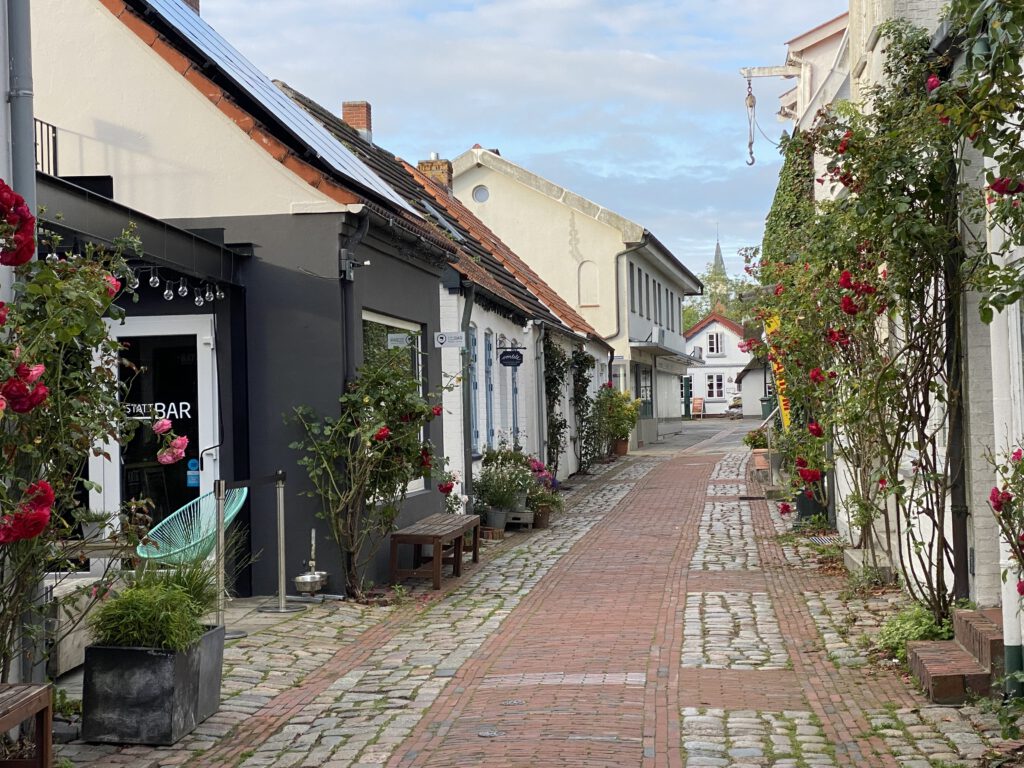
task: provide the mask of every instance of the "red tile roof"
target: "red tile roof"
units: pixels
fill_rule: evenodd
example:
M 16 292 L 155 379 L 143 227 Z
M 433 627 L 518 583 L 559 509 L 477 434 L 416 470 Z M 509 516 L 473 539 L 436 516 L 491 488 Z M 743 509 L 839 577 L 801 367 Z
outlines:
M 609 346 L 598 332 L 493 232 L 470 212 L 459 200 L 416 169 L 406 163 L 408 169 L 434 198 L 497 259 L 535 296 L 572 330 Z
M 744 336 L 744 329 L 740 324 L 717 312 L 711 312 L 683 333 L 685 338 L 690 339 L 712 323 L 717 322 L 721 324 L 736 334 L 742 339 Z

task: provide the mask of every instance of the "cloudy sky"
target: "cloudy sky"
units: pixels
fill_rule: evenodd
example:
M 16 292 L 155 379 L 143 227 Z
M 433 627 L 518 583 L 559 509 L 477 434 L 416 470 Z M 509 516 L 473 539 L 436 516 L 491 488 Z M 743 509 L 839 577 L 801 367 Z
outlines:
M 779 160 L 775 148 L 758 133 L 755 166 L 747 167 L 746 83 L 738 74 L 739 67 L 782 64 L 786 41 L 846 10 L 843 0 L 479 0 L 202 0 L 202 16 L 269 76 L 282 80 L 338 112 L 344 100 L 367 100 L 373 107 L 374 142 L 413 163 L 434 152 L 451 159 L 475 144 L 499 149 L 504 157 L 650 228 L 696 273 L 712 259 L 717 223 L 730 272 L 742 269 L 735 253 L 740 246 L 758 244 L 777 178 Z M 755 79 L 759 124 L 773 140 L 786 127 L 775 118 L 778 94 L 792 86 L 792 80 Z

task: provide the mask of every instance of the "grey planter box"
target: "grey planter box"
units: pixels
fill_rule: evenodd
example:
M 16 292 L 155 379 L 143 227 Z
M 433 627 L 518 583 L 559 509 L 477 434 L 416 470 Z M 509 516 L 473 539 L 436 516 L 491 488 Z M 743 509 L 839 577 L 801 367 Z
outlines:
M 123 744 L 169 745 L 175 743 L 219 709 L 225 629 L 221 626 L 208 630 L 193 647 L 182 653 L 149 648 L 131 648 L 92 646 L 86 647 L 83 692 L 82 737 L 84 741 Z
M 508 510 L 488 506 L 486 516 L 487 526 L 491 528 L 504 529 L 508 520 Z

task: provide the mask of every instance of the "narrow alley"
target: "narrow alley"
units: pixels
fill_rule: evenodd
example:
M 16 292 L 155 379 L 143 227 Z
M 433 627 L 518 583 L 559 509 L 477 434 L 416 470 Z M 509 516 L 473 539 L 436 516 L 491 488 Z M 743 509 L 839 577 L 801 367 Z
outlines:
M 482 563 L 447 585 L 441 598 L 417 585 L 404 605 L 371 609 L 347 603 L 324 604 L 284 619 L 254 612 L 246 600 L 234 607 L 237 624 L 251 633 L 227 648 L 222 710 L 173 748 L 115 748 L 72 743 L 59 750 L 77 766 L 356 766 L 897 766 L 974 765 L 997 740 L 993 717 L 974 709 L 932 707 L 894 672 L 870 665 L 850 631 L 854 614 L 861 625 L 902 599 L 897 592 L 865 598 L 841 597 L 845 577 L 820 571 L 804 549 L 780 537 L 790 526 L 750 479 L 747 450 L 740 443 L 749 423 L 717 420 L 688 424 L 685 433 L 612 464 L 574 484 L 565 511 L 551 529 L 516 534 L 488 549 Z

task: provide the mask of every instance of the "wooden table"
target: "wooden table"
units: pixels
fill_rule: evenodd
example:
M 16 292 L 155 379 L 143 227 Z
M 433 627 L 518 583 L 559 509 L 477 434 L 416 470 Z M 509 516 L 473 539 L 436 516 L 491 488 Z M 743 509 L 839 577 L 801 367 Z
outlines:
M 390 565 L 391 582 L 396 584 L 399 579 L 410 576 L 432 576 L 434 590 L 440 590 L 442 563 L 452 562 L 454 576 L 461 576 L 464 538 L 467 533 L 472 533 L 472 562 L 479 563 L 480 516 L 476 515 L 459 515 L 436 513 L 391 534 Z M 398 544 L 413 544 L 413 569 L 400 569 L 398 566 Z M 432 552 L 425 565 L 422 549 L 424 545 L 431 545 Z M 450 558 L 445 557 L 444 550 L 447 545 L 452 545 Z
M 52 685 L 14 684 L 1 684 L 0 689 L 0 733 L 4 733 L 31 718 L 35 717 L 35 734 L 36 756 L 32 758 L 0 760 L 0 768 L 51 768 L 52 756 Z

